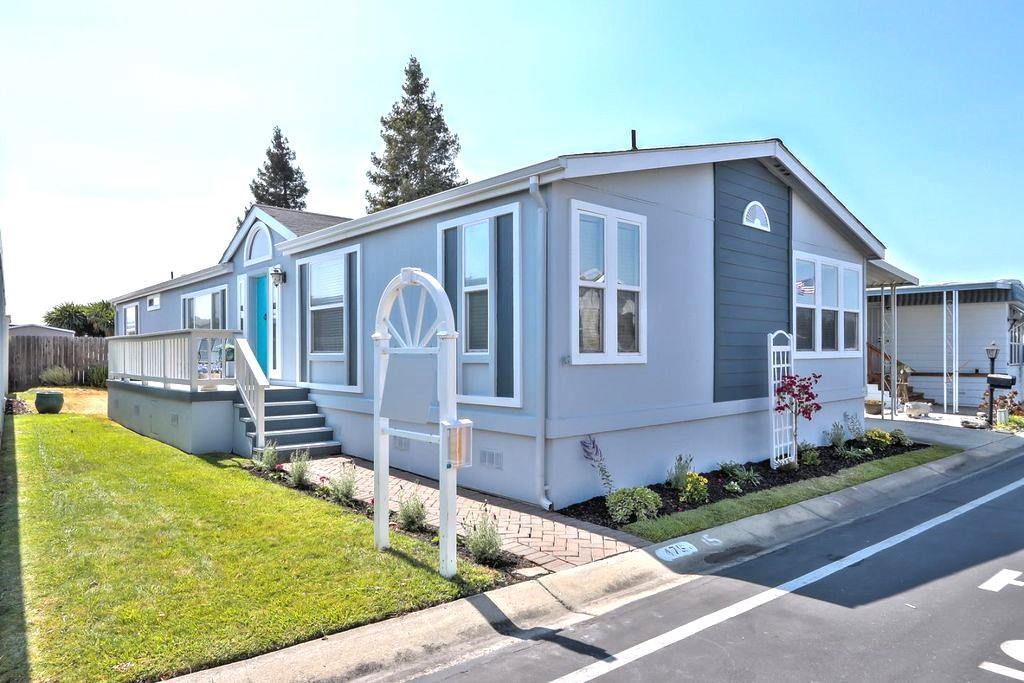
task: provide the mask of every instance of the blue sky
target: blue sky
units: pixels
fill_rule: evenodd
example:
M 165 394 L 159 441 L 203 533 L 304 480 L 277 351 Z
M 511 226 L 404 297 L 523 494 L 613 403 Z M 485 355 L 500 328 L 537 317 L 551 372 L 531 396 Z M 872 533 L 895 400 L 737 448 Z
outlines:
M 5 66 L 0 115 L 0 215 L 10 312 L 17 323 L 35 320 L 55 302 L 108 297 L 216 262 L 248 198 L 248 184 L 261 160 L 274 124 L 283 126 L 309 179 L 309 210 L 361 216 L 369 154 L 380 147 L 379 118 L 399 95 L 403 66 L 411 53 L 419 58 L 462 144 L 461 167 L 472 181 L 564 153 L 623 148 L 636 127 L 641 147 L 779 137 L 888 245 L 890 259 L 930 281 L 1024 276 L 1024 230 L 1015 224 L 1022 187 L 1024 101 L 1023 4 L 1008 3 L 681 3 L 523 2 L 483 7 L 484 3 L 379 2 L 350 7 L 337 2 L 71 3 L 13 1 L 0 7 L 0 57 Z M 38 281 L 39 272 L 57 273 L 48 283 Z

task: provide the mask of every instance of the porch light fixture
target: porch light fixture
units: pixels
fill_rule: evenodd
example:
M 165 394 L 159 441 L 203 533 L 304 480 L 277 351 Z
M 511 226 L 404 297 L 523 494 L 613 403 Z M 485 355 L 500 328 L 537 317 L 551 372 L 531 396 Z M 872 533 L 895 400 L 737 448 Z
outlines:
M 278 287 L 286 282 L 287 280 L 286 274 L 280 266 L 275 266 L 269 272 L 273 286 Z

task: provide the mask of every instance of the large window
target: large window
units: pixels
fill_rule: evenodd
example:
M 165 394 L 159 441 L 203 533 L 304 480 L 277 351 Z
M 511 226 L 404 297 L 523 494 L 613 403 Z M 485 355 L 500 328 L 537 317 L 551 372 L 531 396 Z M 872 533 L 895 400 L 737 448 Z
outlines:
M 519 203 L 501 206 L 440 223 L 438 227 L 438 261 L 440 277 L 454 312 L 460 337 L 457 378 L 460 402 L 514 407 L 520 405 L 520 306 Z
M 138 334 L 138 304 L 133 304 L 123 307 L 124 333 L 126 335 L 134 335 Z
M 646 362 L 646 252 L 646 217 L 635 214 L 572 200 L 572 312 L 573 338 L 572 359 L 575 364 Z
M 805 355 L 838 356 L 859 355 L 861 346 L 861 304 L 863 296 L 861 265 L 803 253 L 796 253 L 794 260 L 794 288 L 793 295 L 796 351 Z
M 187 329 L 226 329 L 226 285 L 187 294 L 182 297 L 182 328 Z
M 314 354 L 343 354 L 345 350 L 344 336 L 345 330 L 345 285 L 346 277 L 344 255 L 335 258 L 314 262 L 309 265 L 309 306 L 310 352 Z
M 360 315 L 360 246 L 356 245 L 301 259 L 296 262 L 299 284 L 297 291 L 297 309 L 302 312 L 298 321 L 297 367 L 299 384 L 319 389 L 352 392 L 361 392 Z

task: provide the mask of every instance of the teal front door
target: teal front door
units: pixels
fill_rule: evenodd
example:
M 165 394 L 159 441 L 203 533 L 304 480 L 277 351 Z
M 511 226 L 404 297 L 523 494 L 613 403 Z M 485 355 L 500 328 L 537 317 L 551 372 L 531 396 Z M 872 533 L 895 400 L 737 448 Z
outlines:
M 269 365 L 268 360 L 269 356 L 268 315 L 269 310 L 268 293 L 268 279 L 266 275 L 255 279 L 256 297 L 255 323 L 256 337 L 256 353 L 257 359 L 264 373 L 268 372 Z

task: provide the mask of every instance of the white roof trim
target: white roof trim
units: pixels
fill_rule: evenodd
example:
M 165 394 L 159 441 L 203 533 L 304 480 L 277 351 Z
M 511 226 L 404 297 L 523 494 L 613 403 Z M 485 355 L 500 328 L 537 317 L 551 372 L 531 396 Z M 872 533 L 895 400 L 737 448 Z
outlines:
M 148 295 L 201 282 L 215 277 L 233 272 L 232 263 L 221 263 L 214 266 L 169 280 L 138 290 L 112 298 L 110 303 L 118 304 L 147 297 Z
M 249 211 L 245 219 L 221 258 L 220 263 L 225 263 L 229 261 L 244 242 L 249 230 L 257 220 L 264 223 L 273 231 L 280 235 L 285 240 L 291 240 L 296 238 L 295 233 L 254 204 Z
M 919 279 L 915 276 L 882 259 L 873 259 L 868 262 L 867 272 L 865 276 L 865 286 L 868 288 L 894 284 L 898 286 L 919 284 Z
M 785 166 L 790 175 L 784 176 L 769 164 L 768 168 L 787 184 L 806 190 L 818 206 L 834 216 L 864 247 L 870 258 L 885 258 L 885 246 L 777 139 L 767 140 L 574 155 L 563 156 L 433 195 L 314 232 L 280 244 L 278 249 L 285 254 L 294 254 L 329 245 L 336 242 L 476 202 L 528 189 L 529 178 L 534 175 L 542 176 L 541 182 L 547 183 L 554 180 L 746 159 L 762 159 L 775 158 Z
M 280 244 L 278 249 L 285 254 L 294 254 L 329 245 L 342 240 L 476 202 L 528 189 L 530 176 L 544 176 L 543 182 L 549 182 L 562 176 L 563 164 L 560 159 L 553 159 L 487 179 L 455 188 L 335 225 Z

